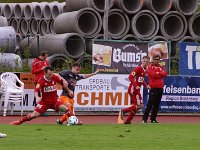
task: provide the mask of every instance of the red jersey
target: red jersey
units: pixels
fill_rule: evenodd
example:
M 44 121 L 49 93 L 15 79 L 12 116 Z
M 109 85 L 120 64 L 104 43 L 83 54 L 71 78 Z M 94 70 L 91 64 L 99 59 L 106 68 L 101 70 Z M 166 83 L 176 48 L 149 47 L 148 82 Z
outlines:
M 44 70 L 42 69 L 44 66 L 48 66 L 49 65 L 47 60 L 44 61 L 39 58 L 35 58 L 33 63 L 32 64 L 32 75 L 33 73 L 35 77 L 34 82 L 36 82 L 37 83 L 41 77 L 42 78 L 44 75 Z
M 153 62 L 151 65 L 149 65 L 147 72 L 148 72 L 148 76 L 149 84 L 150 88 L 163 88 L 164 86 L 164 82 L 163 78 L 168 75 L 167 74 L 167 73 L 163 67 L 164 66 L 154 64 Z
M 44 76 L 39 80 L 37 85 L 35 91 L 40 92 L 40 90 L 42 94 L 42 98 L 41 101 L 45 102 L 47 104 L 51 104 L 56 102 L 57 100 L 57 90 L 56 83 L 58 83 L 62 85 L 63 85 L 63 80 L 58 77 L 59 76 L 53 75 L 51 79 L 49 80 L 47 80 Z
M 129 79 L 131 83 L 130 83 L 128 91 L 129 91 L 129 94 L 138 93 L 140 93 L 140 88 L 139 90 L 135 88 L 138 86 L 141 87 L 141 85 L 145 86 L 146 88 L 147 86 L 144 80 L 144 79 L 147 73 L 146 70 L 141 66 L 139 66 L 135 68 L 129 76 Z

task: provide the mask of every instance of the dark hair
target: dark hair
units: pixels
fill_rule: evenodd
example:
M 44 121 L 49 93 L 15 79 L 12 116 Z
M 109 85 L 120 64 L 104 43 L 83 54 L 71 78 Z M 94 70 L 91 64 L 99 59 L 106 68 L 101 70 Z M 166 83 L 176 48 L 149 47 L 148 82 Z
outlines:
M 152 59 L 156 58 L 160 58 L 159 59 L 161 58 L 160 55 L 156 55 L 152 57 L 154 58 Z
M 150 57 L 148 56 L 143 56 L 142 59 L 150 59 Z
M 74 63 L 73 65 L 72 63 L 72 67 L 80 67 L 82 66 L 78 63 Z
M 44 56 L 49 54 L 48 53 L 47 51 L 43 51 L 39 54 L 44 57 Z
M 44 68 L 44 72 L 46 73 L 50 70 L 51 71 L 53 71 L 53 68 L 50 66 L 48 66 Z

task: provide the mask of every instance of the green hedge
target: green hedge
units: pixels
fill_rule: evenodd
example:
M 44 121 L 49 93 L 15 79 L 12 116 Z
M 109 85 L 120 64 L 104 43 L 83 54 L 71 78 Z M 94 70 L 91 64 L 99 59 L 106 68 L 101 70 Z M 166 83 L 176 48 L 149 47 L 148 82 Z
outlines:
M 0 0 L 1 3 L 25 3 L 36 2 L 36 0 Z M 37 2 L 45 2 L 43 1 L 47 2 L 51 2 L 56 1 L 63 2 L 66 0 L 37 0 Z

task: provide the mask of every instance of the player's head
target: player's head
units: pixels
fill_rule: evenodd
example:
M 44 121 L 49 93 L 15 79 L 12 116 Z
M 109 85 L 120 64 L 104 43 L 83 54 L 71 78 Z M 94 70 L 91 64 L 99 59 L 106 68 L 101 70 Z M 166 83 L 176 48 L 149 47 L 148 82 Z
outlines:
M 39 57 L 41 58 L 39 59 L 45 60 L 46 60 L 46 59 L 48 56 L 48 52 L 47 51 L 43 51 L 41 52 Z
M 142 65 L 145 69 L 149 64 L 150 60 L 150 57 L 148 56 L 143 56 L 142 59 Z
M 72 72 L 75 74 L 79 74 L 80 73 L 81 65 L 78 63 L 74 63 L 72 66 Z
M 161 59 L 160 55 L 155 55 L 152 60 L 153 63 L 155 64 L 159 64 L 160 62 L 160 57 Z
M 44 70 L 45 76 L 46 79 L 51 79 L 51 78 L 53 74 L 53 68 L 51 66 L 47 66 L 47 68 L 46 66 Z

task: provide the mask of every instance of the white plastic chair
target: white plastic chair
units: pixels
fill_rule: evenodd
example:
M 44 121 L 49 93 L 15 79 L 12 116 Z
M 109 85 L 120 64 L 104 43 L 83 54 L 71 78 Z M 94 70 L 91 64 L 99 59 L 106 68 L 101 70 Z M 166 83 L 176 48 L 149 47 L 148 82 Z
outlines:
M 1 102 L 0 109 L 2 105 L 2 101 L 4 101 L 4 107 L 3 116 L 6 116 L 6 112 L 8 107 L 9 101 L 11 104 L 11 116 L 13 113 L 13 106 L 15 102 L 21 102 L 21 117 L 23 113 L 23 105 L 24 87 L 24 83 L 20 81 L 18 77 L 14 73 L 6 72 L 4 73 L 2 73 L 0 77 L 1 87 Z

